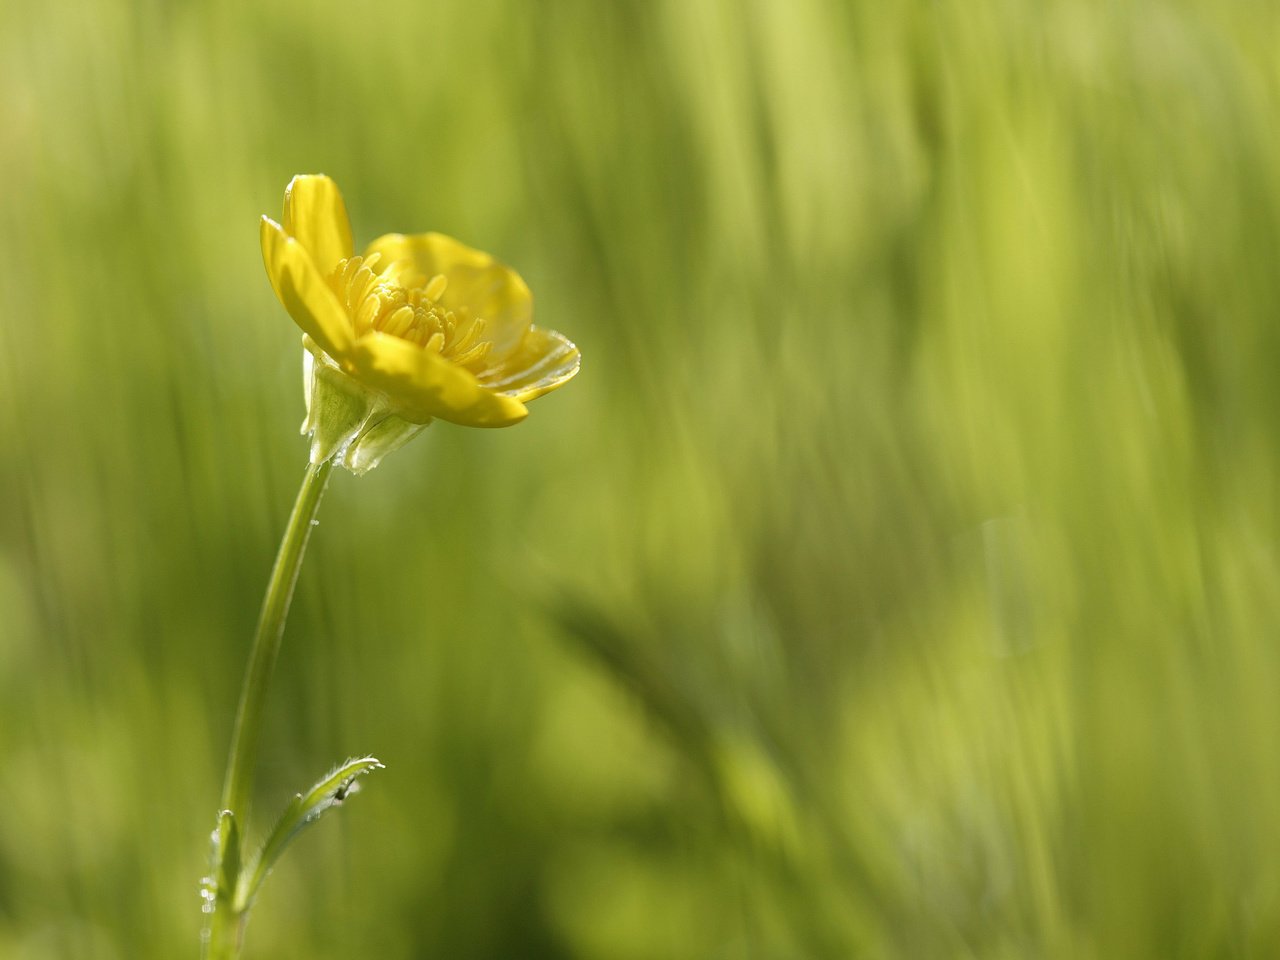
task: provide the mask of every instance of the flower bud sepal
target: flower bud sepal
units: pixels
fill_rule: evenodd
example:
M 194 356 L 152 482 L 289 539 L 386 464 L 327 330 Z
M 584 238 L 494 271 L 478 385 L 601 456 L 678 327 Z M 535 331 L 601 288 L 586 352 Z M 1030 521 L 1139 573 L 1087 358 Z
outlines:
M 356 475 L 363 475 L 378 465 L 385 456 L 402 446 L 428 425 L 412 422 L 398 415 L 384 393 L 366 386 L 347 374 L 308 337 L 304 335 L 304 391 L 308 413 L 300 431 L 311 438 L 310 460 L 315 465 L 331 459 Z

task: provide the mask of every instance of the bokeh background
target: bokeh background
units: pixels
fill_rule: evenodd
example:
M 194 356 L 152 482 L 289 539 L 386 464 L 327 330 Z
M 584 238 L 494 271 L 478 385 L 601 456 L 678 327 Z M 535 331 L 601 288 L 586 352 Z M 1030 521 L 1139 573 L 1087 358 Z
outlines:
M 386 3 L 98 1 L 0 5 L 0 957 L 140 960 L 197 956 L 198 899 L 241 671 L 272 556 L 304 466 L 299 337 L 265 280 L 256 229 L 295 172 L 328 172 L 343 186 L 359 243 L 387 231 L 443 230 L 516 266 L 535 290 L 537 319 L 580 343 L 584 372 L 514 429 L 488 432 L 437 425 L 366 478 L 334 477 L 303 573 L 273 690 L 257 790 L 257 826 L 337 759 L 372 751 L 388 764 L 355 799 L 301 840 L 267 884 L 250 926 L 249 958 L 1239 958 L 1280 956 L 1280 242 L 1280 8 L 1267 2 L 1048 0 L 674 0 Z

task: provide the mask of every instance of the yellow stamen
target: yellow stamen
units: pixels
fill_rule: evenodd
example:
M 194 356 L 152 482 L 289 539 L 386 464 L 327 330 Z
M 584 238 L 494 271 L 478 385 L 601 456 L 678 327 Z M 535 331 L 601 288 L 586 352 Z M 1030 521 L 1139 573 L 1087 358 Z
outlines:
M 464 352 L 471 349 L 479 339 L 485 328 L 485 321 L 481 318 L 476 318 L 466 327 L 466 331 L 452 347 L 457 352 Z
M 436 274 L 427 284 L 425 290 L 425 294 L 428 299 L 434 301 L 438 301 L 445 291 L 448 284 L 447 278 L 441 274 Z
M 493 344 L 483 338 L 487 323 L 481 318 L 473 316 L 465 306 L 454 311 L 443 308 L 438 301 L 448 288 L 447 278 L 442 274 L 433 275 L 427 282 L 404 260 L 383 264 L 381 255 L 373 254 L 366 258 L 355 256 L 339 262 L 327 281 L 351 318 L 357 337 L 373 330 L 396 337 L 443 356 L 452 362 L 475 370 L 489 354 Z
M 414 322 L 415 312 L 413 308 L 406 305 L 398 308 L 387 317 L 382 326 L 382 332 L 395 336 L 403 336 Z
M 475 345 L 463 353 L 459 353 L 455 350 L 450 359 L 459 366 L 465 366 L 485 359 L 493 346 L 492 342 L 485 341 Z

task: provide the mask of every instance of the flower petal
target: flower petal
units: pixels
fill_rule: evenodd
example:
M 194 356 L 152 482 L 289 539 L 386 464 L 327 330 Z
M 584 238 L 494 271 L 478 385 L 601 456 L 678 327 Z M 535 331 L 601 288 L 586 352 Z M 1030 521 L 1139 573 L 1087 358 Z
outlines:
M 575 344 L 557 332 L 532 326 L 516 349 L 500 363 L 484 371 L 478 378 L 483 387 L 525 403 L 554 389 L 576 376 L 580 366 L 580 352 Z
M 337 186 L 329 177 L 322 175 L 298 175 L 291 180 L 285 191 L 282 225 L 285 232 L 299 242 L 311 256 L 322 276 L 330 274 L 339 261 L 351 257 L 354 250 L 350 223 L 343 199 Z
M 278 224 L 264 216 L 261 225 L 261 241 L 265 265 L 273 287 L 281 303 L 300 328 L 309 335 L 332 357 L 340 356 L 350 346 L 352 339 L 352 324 L 341 304 L 320 273 L 312 259 L 300 243 L 287 235 Z
M 469 308 L 472 315 L 486 320 L 485 338 L 494 343 L 490 356 L 500 360 L 519 346 L 532 320 L 532 296 L 527 286 L 517 273 L 488 254 L 467 246 L 438 232 L 414 235 L 392 234 L 384 235 L 370 244 L 365 256 L 376 252 L 382 255 L 384 264 L 407 260 L 427 279 L 442 273 L 449 282 L 440 302 L 448 309 Z
M 356 341 L 349 355 L 355 377 L 363 383 L 386 393 L 398 409 L 399 415 L 412 422 L 424 423 L 434 417 L 465 426 L 501 427 L 517 423 L 527 415 L 527 410 L 519 400 L 493 393 L 481 387 L 471 373 L 433 352 L 394 336 L 372 330 Z

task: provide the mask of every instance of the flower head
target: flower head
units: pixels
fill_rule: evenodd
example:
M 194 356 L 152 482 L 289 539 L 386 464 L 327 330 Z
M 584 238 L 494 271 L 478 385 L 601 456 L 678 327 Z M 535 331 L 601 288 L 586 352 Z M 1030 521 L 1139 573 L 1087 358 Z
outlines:
M 261 238 L 265 265 L 276 294 L 303 334 L 308 415 L 302 431 L 312 437 L 311 460 L 318 463 L 335 456 L 352 471 L 362 474 L 436 418 L 467 426 L 500 427 L 515 424 L 527 416 L 526 402 L 560 386 L 577 374 L 581 358 L 575 345 L 560 334 L 532 325 L 532 296 L 520 276 L 488 255 L 441 234 L 385 234 L 356 256 L 346 207 L 335 183 L 324 175 L 295 176 L 286 189 L 281 223 L 262 217 Z

